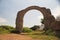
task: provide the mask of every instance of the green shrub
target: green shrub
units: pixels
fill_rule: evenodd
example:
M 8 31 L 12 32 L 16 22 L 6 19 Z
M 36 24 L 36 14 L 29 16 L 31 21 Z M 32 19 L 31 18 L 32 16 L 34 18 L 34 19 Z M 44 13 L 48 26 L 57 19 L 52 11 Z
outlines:
M 9 33 L 9 31 L 1 27 L 0 30 L 0 34 Z
M 12 33 L 10 32 L 12 31 L 16 28 L 10 27 L 12 26 L 3 25 L 1 26 L 0 27 L 0 34 L 8 33 Z
M 55 35 L 53 30 L 52 29 L 48 29 L 45 33 L 44 31 L 44 34 L 49 35 Z
M 33 30 L 27 27 L 24 27 L 23 30 L 24 34 L 25 33 L 33 32 L 31 31 Z
M 34 26 L 29 29 L 33 29 L 31 30 L 36 31 L 38 29 L 39 31 L 40 27 L 39 25 L 34 25 Z

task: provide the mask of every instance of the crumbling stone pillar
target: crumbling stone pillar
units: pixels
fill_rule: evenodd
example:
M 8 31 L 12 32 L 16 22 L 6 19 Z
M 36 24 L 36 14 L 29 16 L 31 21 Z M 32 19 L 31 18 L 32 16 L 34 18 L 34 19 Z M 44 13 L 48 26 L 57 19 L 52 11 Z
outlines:
M 51 27 L 54 31 L 56 36 L 59 37 L 60 37 L 60 21 L 56 21 L 56 19 L 51 25 Z

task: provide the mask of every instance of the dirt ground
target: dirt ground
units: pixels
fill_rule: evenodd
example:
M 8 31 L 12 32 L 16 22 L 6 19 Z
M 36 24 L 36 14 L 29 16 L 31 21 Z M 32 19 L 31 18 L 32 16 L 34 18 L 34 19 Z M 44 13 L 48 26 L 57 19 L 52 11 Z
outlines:
M 1 34 L 0 36 L 0 40 L 36 40 L 28 36 L 19 34 Z

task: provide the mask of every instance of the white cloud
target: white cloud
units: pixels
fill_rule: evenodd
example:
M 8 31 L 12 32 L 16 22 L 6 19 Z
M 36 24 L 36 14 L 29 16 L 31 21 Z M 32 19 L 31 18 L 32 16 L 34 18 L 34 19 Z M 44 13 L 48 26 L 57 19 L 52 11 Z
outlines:
M 55 18 L 60 15 L 60 6 L 57 6 L 56 8 L 52 10 L 52 16 L 53 14 Z
M 7 20 L 4 18 L 0 17 L 0 25 L 7 25 Z
M 0 17 L 0 23 L 4 23 L 8 21 L 4 18 Z

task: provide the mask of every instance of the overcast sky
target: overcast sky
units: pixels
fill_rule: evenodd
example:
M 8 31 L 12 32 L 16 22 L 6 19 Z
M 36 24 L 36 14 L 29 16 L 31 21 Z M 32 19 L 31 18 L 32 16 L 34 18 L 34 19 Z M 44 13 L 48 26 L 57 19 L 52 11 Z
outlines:
M 30 6 L 36 5 L 37 6 L 49 8 L 51 11 L 52 15 L 54 15 L 54 17 L 58 17 L 56 16 L 60 15 L 60 2 L 56 0 L 0 0 L 0 25 L 8 25 L 15 26 L 15 22 L 16 16 L 18 11 L 22 10 Z M 42 13 L 36 10 L 31 10 L 27 12 L 24 17 L 24 26 L 26 26 L 30 27 L 34 25 L 40 25 L 40 19 L 44 17 L 43 16 Z

